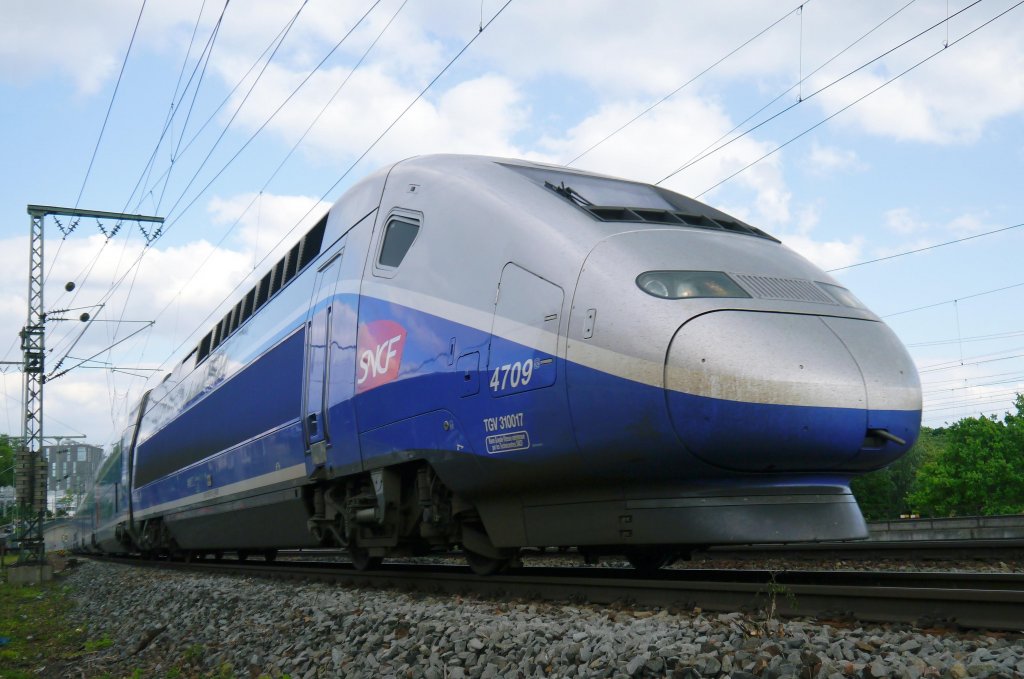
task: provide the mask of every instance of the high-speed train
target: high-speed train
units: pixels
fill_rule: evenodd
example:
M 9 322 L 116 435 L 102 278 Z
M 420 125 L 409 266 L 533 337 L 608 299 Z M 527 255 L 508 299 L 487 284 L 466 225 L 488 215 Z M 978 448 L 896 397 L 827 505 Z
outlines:
M 98 479 L 79 531 L 81 547 L 106 551 L 199 555 L 223 552 L 274 555 L 279 548 L 337 546 L 349 550 L 357 568 L 373 567 L 384 557 L 421 554 L 460 546 L 474 570 L 490 574 L 515 562 L 524 547 L 574 546 L 587 555 L 624 554 L 639 568 L 657 568 L 698 545 L 860 539 L 867 529 L 848 484 L 853 476 L 892 463 L 914 443 L 920 426 L 921 394 L 916 368 L 894 333 L 836 280 L 764 232 L 709 206 L 659 187 L 545 164 L 486 157 L 437 155 L 404 160 L 365 178 L 345 194 L 140 401 Z

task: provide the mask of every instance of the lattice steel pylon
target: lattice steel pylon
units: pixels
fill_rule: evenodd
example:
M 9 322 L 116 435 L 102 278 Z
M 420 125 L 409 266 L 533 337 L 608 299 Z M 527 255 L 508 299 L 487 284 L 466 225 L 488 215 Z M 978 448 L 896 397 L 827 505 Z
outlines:
M 24 390 L 24 411 L 21 447 L 16 456 L 16 496 L 22 517 L 27 519 L 19 537 L 22 547 L 19 563 L 42 563 L 45 556 L 43 525 L 46 509 L 47 462 L 43 458 L 43 396 L 45 380 L 45 335 L 46 313 L 44 306 L 44 223 L 47 216 L 81 217 L 137 222 L 148 244 L 159 237 L 164 219 L 159 217 L 34 205 L 27 205 L 27 211 L 30 217 L 30 238 L 27 322 L 20 333 L 23 356 Z M 161 224 L 151 233 L 141 227 L 143 222 L 155 222 Z

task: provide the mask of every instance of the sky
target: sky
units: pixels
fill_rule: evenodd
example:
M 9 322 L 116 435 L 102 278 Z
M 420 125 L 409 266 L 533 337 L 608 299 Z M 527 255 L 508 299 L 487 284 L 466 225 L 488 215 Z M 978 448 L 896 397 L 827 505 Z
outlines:
M 1001 416 L 1024 388 L 1024 40 L 1024 8 L 1015 0 L 844 0 L 691 2 L 378 0 L 95 0 L 91 2 L 7 0 L 0 9 L 0 361 L 20 361 L 18 332 L 26 321 L 29 203 L 165 217 L 160 233 L 141 223 L 86 219 L 45 222 L 48 372 L 54 374 L 92 358 L 46 384 L 45 433 L 83 436 L 101 445 L 115 439 L 133 401 L 191 347 L 236 298 L 352 184 L 381 166 L 421 153 L 452 152 L 535 159 L 661 185 L 711 204 L 767 231 L 835 276 L 894 328 L 922 372 L 925 426 L 938 426 L 980 413 Z M 21 433 L 21 373 L 0 365 L 0 432 Z M 85 310 L 95 319 L 86 325 L 76 319 Z

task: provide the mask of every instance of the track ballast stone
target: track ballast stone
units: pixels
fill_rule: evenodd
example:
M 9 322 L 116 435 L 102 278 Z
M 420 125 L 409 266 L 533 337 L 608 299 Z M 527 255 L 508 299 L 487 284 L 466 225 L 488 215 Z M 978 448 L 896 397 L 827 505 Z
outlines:
M 801 619 L 782 621 L 755 615 L 543 603 L 411 594 L 316 583 L 299 584 L 242 577 L 169 572 L 87 561 L 67 576 L 78 619 L 93 639 L 110 639 L 111 646 L 85 655 L 80 667 L 86 676 L 181 676 L 294 677 L 388 677 L 442 679 L 476 679 L 549 677 L 646 677 L 759 679 L 930 678 L 1006 677 L 1024 679 L 1024 639 L 1019 636 L 962 634 L 897 625 L 861 625 Z

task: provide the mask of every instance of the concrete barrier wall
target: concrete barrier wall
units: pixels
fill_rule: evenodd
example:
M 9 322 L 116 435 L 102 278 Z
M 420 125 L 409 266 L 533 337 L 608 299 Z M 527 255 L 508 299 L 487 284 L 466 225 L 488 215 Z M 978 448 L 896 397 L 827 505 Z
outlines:
M 941 518 L 937 519 L 909 519 L 869 523 L 870 541 L 940 540 L 961 540 L 1024 539 L 1024 515 L 1006 515 L 1007 516 Z

